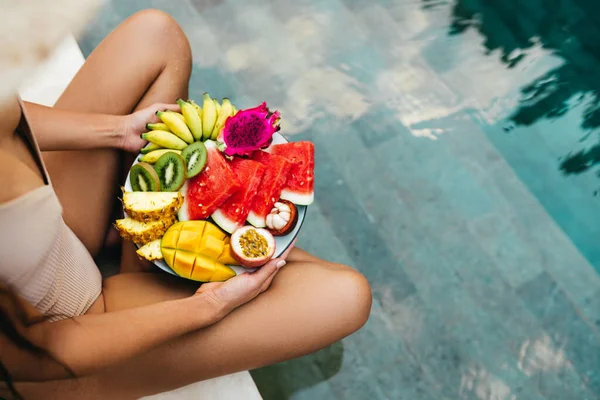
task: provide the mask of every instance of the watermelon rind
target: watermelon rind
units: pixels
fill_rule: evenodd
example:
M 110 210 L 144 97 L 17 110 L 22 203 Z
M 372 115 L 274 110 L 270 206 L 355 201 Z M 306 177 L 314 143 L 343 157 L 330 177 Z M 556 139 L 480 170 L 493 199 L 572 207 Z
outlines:
M 299 142 L 292 142 L 276 144 L 269 149 L 271 154 L 278 155 L 287 159 L 292 165 L 290 172 L 292 182 L 289 180 L 283 188 L 280 197 L 297 205 L 303 205 L 307 206 L 313 203 L 314 199 L 314 146 L 311 142 L 305 141 Z M 298 170 L 298 161 L 303 160 L 309 165 L 305 165 Z
M 235 222 L 228 218 L 224 215 L 221 209 L 217 209 L 211 216 L 212 220 L 220 227 L 225 231 L 231 234 L 239 227 Z
M 308 193 L 300 193 L 292 191 L 288 189 L 283 189 L 280 196 L 281 199 L 287 200 L 297 205 L 303 205 L 307 206 L 313 203 L 314 199 L 314 192 Z
M 262 228 L 266 227 L 266 219 L 257 215 L 252 211 L 248 214 L 247 220 L 250 224 L 257 228 Z

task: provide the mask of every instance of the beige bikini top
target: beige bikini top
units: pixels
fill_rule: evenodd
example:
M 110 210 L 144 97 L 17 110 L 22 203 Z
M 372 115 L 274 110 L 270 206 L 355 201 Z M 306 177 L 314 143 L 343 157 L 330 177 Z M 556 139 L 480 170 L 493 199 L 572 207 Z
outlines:
M 11 287 L 22 297 L 38 309 L 41 313 L 69 317 L 82 314 L 90 307 L 101 292 L 101 276 L 92 258 L 82 243 L 67 226 L 62 217 L 62 207 L 53 189 L 36 141 L 31 132 L 24 113 L 18 128 L 26 139 L 43 174 L 46 184 L 6 203 L 0 204 L 0 280 Z

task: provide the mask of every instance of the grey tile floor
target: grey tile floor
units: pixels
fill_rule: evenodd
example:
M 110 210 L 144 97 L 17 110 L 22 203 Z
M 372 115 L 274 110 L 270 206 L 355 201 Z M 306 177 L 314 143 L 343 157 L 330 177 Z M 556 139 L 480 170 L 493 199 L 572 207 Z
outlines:
M 132 0 L 108 2 L 80 42 L 88 54 L 107 33 L 132 12 L 154 6 L 174 15 L 188 35 L 195 55 L 190 97 L 199 99 L 205 90 L 247 108 L 264 99 L 283 113 L 283 132 L 293 139 L 312 140 L 316 145 L 316 203 L 311 208 L 298 245 L 319 256 L 354 266 L 368 277 L 375 291 L 372 315 L 365 328 L 341 342 L 310 356 L 252 372 L 265 399 L 460 399 L 499 400 L 532 399 L 595 399 L 600 397 L 600 262 L 597 163 L 600 159 L 597 131 L 600 109 L 598 5 L 591 0 L 568 1 L 532 0 L 405 0 L 251 1 L 233 0 Z

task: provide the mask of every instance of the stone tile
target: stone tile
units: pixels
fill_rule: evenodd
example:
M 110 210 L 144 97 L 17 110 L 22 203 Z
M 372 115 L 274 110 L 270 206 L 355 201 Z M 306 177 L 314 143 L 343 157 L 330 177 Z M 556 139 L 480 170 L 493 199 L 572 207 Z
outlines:
M 345 344 L 342 363 L 342 367 L 339 372 L 328 381 L 334 394 L 336 399 L 342 400 L 349 399 L 371 399 L 378 400 L 385 399 L 384 394 L 385 389 L 375 384 L 376 378 L 374 371 L 370 370 L 362 365 L 356 349 L 350 344 Z
M 364 327 L 353 335 L 345 339 L 344 343 L 351 344 L 361 361 L 361 365 L 372 371 L 378 370 L 383 366 L 391 366 L 404 361 L 409 357 L 402 341 L 402 337 L 399 336 L 389 314 L 381 305 L 378 299 L 374 299 L 370 316 L 368 321 Z
M 307 211 L 304 224 L 298 238 L 297 246 L 309 252 L 314 255 L 331 261 L 348 265 L 353 265 L 353 261 L 347 253 L 346 249 L 340 240 L 336 235 L 329 222 L 320 211 L 318 199 L 313 207 L 312 205 Z
M 384 392 L 385 399 L 393 400 L 402 399 L 437 400 L 449 399 L 433 390 L 427 376 L 421 366 L 407 363 L 406 361 L 399 361 L 398 363 L 384 367 L 378 370 L 376 374 L 376 383 L 381 387 L 386 389 Z
M 564 293 L 548 273 L 543 272 L 536 278 L 524 284 L 518 289 L 518 293 L 528 305 L 531 310 L 540 320 L 556 345 L 564 351 L 566 358 L 579 373 L 583 381 L 595 395 L 600 394 L 600 377 L 597 366 L 600 361 L 600 336 L 588 325 L 582 320 Z
M 358 134 L 365 148 L 368 149 L 382 145 L 384 146 L 387 141 L 399 135 L 409 133 L 403 126 L 398 124 L 390 115 L 389 110 L 381 109 L 377 111 L 372 110 L 361 118 L 353 122 L 351 126 Z
M 598 329 L 600 329 L 600 289 L 594 293 L 583 301 L 584 305 L 581 309 L 581 313 L 587 320 L 587 324 L 594 326 Z
M 528 237 L 524 237 L 514 226 L 510 225 L 506 218 L 498 213 L 491 213 L 469 222 L 469 229 L 489 258 L 501 274 L 503 278 L 511 287 L 515 288 L 539 274 L 543 269 L 543 260 L 535 246 L 522 246 L 523 243 L 529 243 Z

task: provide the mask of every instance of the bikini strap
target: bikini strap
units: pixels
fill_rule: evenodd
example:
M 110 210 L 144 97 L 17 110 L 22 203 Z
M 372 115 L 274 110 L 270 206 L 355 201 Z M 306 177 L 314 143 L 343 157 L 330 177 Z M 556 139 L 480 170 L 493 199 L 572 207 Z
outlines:
M 19 96 L 18 99 L 19 105 L 21 109 L 21 118 L 17 130 L 18 133 L 23 136 L 27 143 L 38 167 L 42 173 L 44 181 L 46 185 L 50 185 L 51 183 L 49 175 L 43 161 L 41 152 L 36 139 L 34 137 L 28 122 L 27 113 L 22 99 Z

